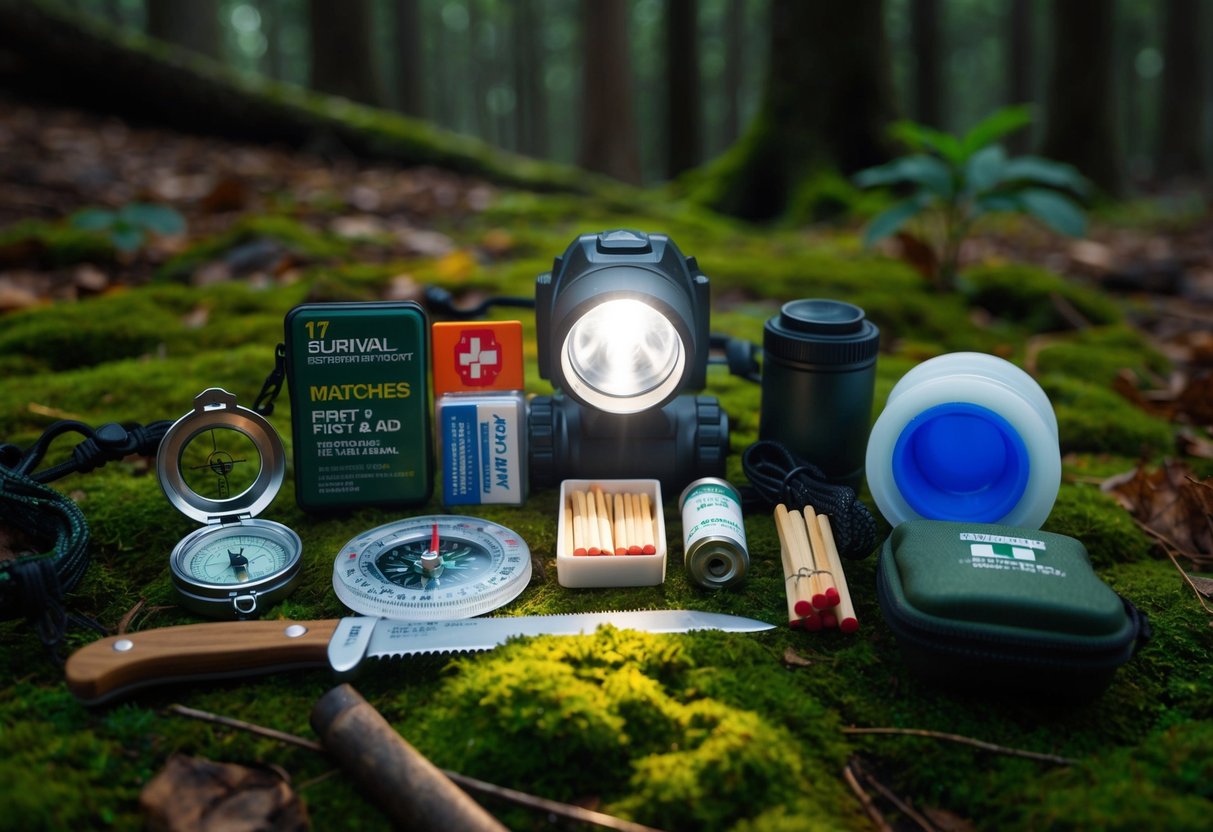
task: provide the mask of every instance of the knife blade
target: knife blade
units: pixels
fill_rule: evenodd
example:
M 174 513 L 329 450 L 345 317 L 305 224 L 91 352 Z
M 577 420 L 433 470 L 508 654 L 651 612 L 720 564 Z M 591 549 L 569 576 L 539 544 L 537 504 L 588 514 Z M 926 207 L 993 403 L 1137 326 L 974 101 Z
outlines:
M 772 629 L 775 625 L 734 615 L 688 610 L 658 610 L 466 619 L 420 622 L 362 617 L 312 621 L 245 621 L 206 623 L 155 629 L 98 640 L 74 652 L 65 665 L 68 688 L 83 704 L 102 704 L 149 686 L 186 681 L 237 677 L 328 665 L 342 677 L 351 674 L 365 658 L 392 658 L 421 654 L 488 650 L 515 636 L 592 634 L 602 624 L 656 633 L 675 633 L 706 629 L 748 633 Z

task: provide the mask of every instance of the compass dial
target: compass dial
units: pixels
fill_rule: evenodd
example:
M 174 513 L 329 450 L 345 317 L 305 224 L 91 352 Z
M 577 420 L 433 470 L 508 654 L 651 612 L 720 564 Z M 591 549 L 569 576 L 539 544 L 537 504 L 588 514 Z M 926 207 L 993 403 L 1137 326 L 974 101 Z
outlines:
M 472 517 L 439 516 L 411 518 L 378 527 L 358 536 L 344 546 L 335 561 L 333 583 L 338 596 L 350 608 L 362 614 L 413 620 L 442 620 L 469 617 L 495 609 L 516 597 L 526 587 L 531 575 L 530 550 L 517 534 L 499 525 Z M 433 556 L 433 527 L 438 526 L 437 558 Z
M 213 584 L 239 584 L 263 578 L 286 567 L 291 557 L 282 544 L 264 537 L 245 534 L 237 534 L 211 541 L 194 550 L 184 561 L 182 565 L 187 574 L 200 581 Z

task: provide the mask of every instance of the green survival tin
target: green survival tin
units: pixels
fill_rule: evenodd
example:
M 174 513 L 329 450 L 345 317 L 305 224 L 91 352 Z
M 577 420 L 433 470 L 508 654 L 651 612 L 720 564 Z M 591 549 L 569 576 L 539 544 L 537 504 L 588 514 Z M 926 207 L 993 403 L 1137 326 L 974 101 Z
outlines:
M 285 318 L 287 375 L 290 391 L 296 500 L 305 511 L 374 505 L 423 503 L 429 499 L 432 487 L 432 446 L 427 384 L 428 352 L 428 324 L 424 310 L 416 302 L 310 303 L 294 307 Z

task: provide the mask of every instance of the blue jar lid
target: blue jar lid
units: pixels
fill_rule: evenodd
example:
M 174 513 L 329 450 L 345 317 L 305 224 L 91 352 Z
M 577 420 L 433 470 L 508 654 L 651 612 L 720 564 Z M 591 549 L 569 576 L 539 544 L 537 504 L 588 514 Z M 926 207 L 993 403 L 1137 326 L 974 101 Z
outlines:
M 895 444 L 892 460 L 892 473 L 899 492 L 908 505 L 923 518 L 950 521 L 997 522 L 1008 514 L 1025 494 L 1029 473 L 1029 457 L 1023 440 L 1015 429 L 999 414 L 987 408 L 970 403 L 957 402 L 937 405 L 918 414 L 904 427 Z

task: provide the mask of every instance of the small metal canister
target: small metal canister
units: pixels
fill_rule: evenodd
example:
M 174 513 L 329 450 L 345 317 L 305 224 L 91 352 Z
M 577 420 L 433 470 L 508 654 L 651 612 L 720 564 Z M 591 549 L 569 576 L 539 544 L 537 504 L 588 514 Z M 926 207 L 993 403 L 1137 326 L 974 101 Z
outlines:
M 733 485 L 723 479 L 708 477 L 691 482 L 682 493 L 679 500 L 683 528 L 685 568 L 692 581 L 706 588 L 716 589 L 734 586 L 743 580 L 749 565 L 749 560 L 739 492 Z

